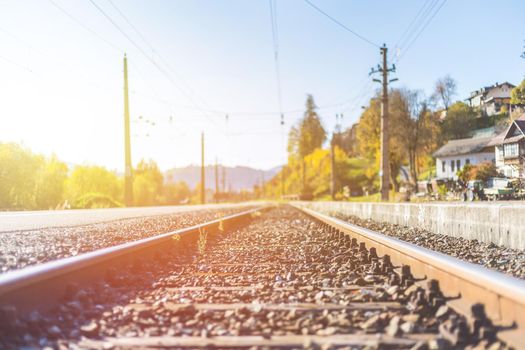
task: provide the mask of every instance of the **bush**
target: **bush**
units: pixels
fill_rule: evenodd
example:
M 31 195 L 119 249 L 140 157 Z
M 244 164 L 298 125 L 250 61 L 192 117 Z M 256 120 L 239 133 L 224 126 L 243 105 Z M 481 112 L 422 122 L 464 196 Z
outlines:
M 104 208 L 123 207 L 123 205 L 109 196 L 104 194 L 96 193 L 88 193 L 83 195 L 76 199 L 74 203 L 72 204 L 72 208 L 77 209 L 87 209 Z

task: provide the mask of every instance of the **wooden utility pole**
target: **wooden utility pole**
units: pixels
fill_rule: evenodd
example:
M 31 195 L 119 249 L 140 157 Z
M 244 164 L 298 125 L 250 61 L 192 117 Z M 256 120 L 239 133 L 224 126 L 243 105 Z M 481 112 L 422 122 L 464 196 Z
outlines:
M 378 65 L 378 69 L 371 69 L 370 75 L 376 73 L 382 73 L 382 79 L 373 79 L 373 81 L 378 82 L 382 84 L 381 124 L 380 147 L 380 153 L 381 155 L 380 164 L 381 198 L 382 201 L 389 201 L 390 180 L 389 157 L 389 130 L 388 107 L 388 83 L 398 80 L 394 79 L 389 80 L 388 75 L 391 72 L 395 72 L 395 65 L 388 69 L 387 54 L 387 48 L 385 44 L 380 48 L 382 58 L 382 66 Z
M 202 131 L 201 136 L 201 168 L 200 197 L 201 204 L 205 204 L 205 167 L 204 146 L 204 134 Z
M 215 201 L 218 202 L 219 192 L 220 192 L 219 185 L 219 180 L 218 165 L 217 156 L 215 159 L 215 197 Z
M 281 198 L 284 198 L 285 194 L 285 182 L 286 178 L 285 177 L 285 173 L 286 165 L 283 165 L 282 169 L 281 170 Z
M 126 206 L 133 206 L 133 173 L 131 157 L 130 132 L 129 100 L 128 91 L 128 81 L 127 60 L 126 53 L 124 56 L 124 129 L 125 151 L 125 163 L 124 186 L 124 201 Z
M 331 169 L 330 178 L 330 192 L 332 200 L 335 200 L 336 186 L 335 164 L 335 132 L 333 132 L 331 141 L 330 146 L 330 171 Z
M 222 188 L 222 192 L 225 193 L 226 191 L 226 169 L 224 165 L 222 167 L 222 176 L 221 180 Z

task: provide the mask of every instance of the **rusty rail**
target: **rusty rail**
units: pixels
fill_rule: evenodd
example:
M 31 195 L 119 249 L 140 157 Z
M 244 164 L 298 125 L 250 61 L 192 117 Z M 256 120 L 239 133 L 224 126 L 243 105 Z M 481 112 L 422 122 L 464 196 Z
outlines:
M 499 327 L 498 338 L 515 348 L 525 349 L 525 281 L 470 263 L 408 243 L 381 234 L 297 205 L 291 204 L 313 218 L 365 243 L 367 247 L 375 247 L 378 254 L 390 256 L 393 263 L 399 265 L 409 265 L 413 274 L 417 278 L 438 280 L 442 290 L 454 298 L 448 301 L 448 305 L 469 318 L 471 317 L 471 307 L 475 304 L 480 303 L 484 305 L 487 316 Z
M 266 205 L 205 223 L 143 239 L 122 244 L 58 260 L 13 271 L 0 275 L 0 306 L 15 306 L 19 314 L 26 314 L 36 310 L 43 310 L 51 308 L 60 301 L 68 284 L 73 283 L 83 286 L 104 279 L 109 269 L 122 268 L 136 260 L 138 256 L 152 256 L 173 247 L 173 243 L 182 237 L 195 236 L 202 230 L 212 231 L 229 228 L 239 225 L 248 220 L 257 212 L 270 207 Z

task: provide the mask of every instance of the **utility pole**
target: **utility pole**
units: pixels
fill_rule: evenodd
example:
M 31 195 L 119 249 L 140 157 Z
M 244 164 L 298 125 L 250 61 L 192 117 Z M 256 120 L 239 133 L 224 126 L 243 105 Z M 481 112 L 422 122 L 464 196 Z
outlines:
M 124 55 L 124 129 L 125 151 L 125 163 L 124 186 L 124 199 L 125 205 L 129 207 L 133 205 L 133 174 L 131 156 L 130 133 L 129 99 L 128 92 L 128 85 L 127 62 L 127 58 L 125 53 Z
M 281 198 L 283 199 L 285 195 L 285 173 L 286 165 L 283 165 L 282 169 L 281 170 Z
M 215 201 L 218 202 L 219 194 L 220 191 L 219 186 L 219 178 L 218 169 L 218 165 L 217 156 L 215 159 L 215 197 Z
M 221 178 L 222 184 L 222 192 L 225 193 L 226 191 L 226 170 L 224 164 L 222 167 L 222 180 Z
M 202 131 L 201 136 L 201 175 L 200 198 L 201 204 L 205 204 L 205 167 L 204 146 L 204 134 Z
M 335 200 L 336 185 L 335 166 L 335 132 L 333 132 L 331 141 L 330 150 L 330 168 L 331 172 L 330 183 L 330 192 L 332 200 Z
M 335 200 L 335 196 L 337 187 L 336 184 L 337 180 L 335 162 L 335 148 L 337 140 L 341 132 L 341 128 L 340 119 L 343 115 L 336 114 L 336 124 L 334 130 L 332 134 L 332 138 L 330 144 L 330 171 L 331 169 L 330 178 L 330 192 L 332 200 Z
M 387 56 L 387 48 L 384 43 L 380 49 L 382 57 L 382 66 L 378 65 L 376 69 L 372 68 L 369 74 L 370 75 L 377 73 L 382 73 L 382 79 L 373 79 L 374 82 L 378 82 L 382 84 L 381 124 L 380 147 L 380 151 L 381 157 L 380 161 L 381 199 L 383 201 L 388 201 L 389 199 L 390 182 L 389 159 L 389 142 L 388 97 L 388 84 L 399 79 L 393 79 L 389 80 L 388 75 L 391 72 L 395 72 L 395 65 L 388 69 Z

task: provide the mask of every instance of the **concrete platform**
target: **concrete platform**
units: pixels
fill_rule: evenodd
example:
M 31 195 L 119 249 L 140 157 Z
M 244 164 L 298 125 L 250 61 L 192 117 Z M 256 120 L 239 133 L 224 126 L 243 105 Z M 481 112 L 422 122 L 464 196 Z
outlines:
M 353 215 L 361 218 L 426 229 L 430 232 L 469 239 L 476 239 L 483 242 L 490 242 L 507 247 L 525 250 L 525 204 L 513 202 L 469 203 L 462 202 L 448 203 L 402 203 L 340 202 L 296 202 L 300 205 L 327 214 L 340 213 L 346 215 Z

